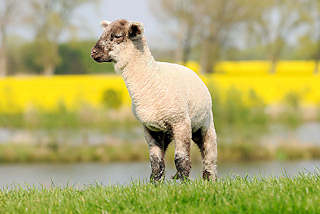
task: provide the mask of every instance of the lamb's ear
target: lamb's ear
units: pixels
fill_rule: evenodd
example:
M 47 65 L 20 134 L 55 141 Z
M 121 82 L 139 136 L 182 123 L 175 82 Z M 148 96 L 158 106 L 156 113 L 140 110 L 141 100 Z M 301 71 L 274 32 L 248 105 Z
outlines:
M 102 20 L 104 21 L 100 21 L 102 22 L 100 23 L 103 28 L 106 28 L 111 22 L 106 20 Z
M 136 22 L 131 22 L 129 26 L 129 28 L 128 35 L 130 39 L 135 40 L 140 39 L 142 36 L 144 32 L 144 28 L 142 23 Z

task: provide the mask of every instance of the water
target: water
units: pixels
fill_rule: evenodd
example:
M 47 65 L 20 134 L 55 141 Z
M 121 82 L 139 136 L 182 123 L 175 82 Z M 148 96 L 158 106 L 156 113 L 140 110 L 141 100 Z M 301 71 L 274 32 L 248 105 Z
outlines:
M 288 130 L 287 128 L 276 125 L 272 126 L 270 131 L 267 135 L 262 138 L 262 143 L 267 144 L 277 144 L 285 142 L 286 143 L 295 142 L 300 144 L 304 144 L 320 146 L 320 123 L 314 122 L 309 122 L 303 124 L 296 129 L 294 130 Z
M 80 188 L 88 185 L 97 183 L 105 185 L 119 184 L 118 185 L 128 184 L 132 181 L 147 181 L 151 170 L 150 169 L 149 163 L 114 163 L 110 164 L 92 163 L 83 163 L 81 164 L 4 164 L 0 165 L 0 187 L 11 187 L 14 185 L 32 185 L 49 187 L 52 186 L 61 186 L 72 185 Z M 320 161 L 292 161 L 288 162 L 272 161 L 266 162 L 238 163 L 219 164 L 219 177 L 232 176 L 238 175 L 243 176 L 280 176 L 286 174 L 290 176 L 296 175 L 300 172 L 315 172 L 320 165 Z M 201 166 L 193 166 L 191 174 L 191 178 L 199 178 L 201 174 L 200 170 Z M 167 172 L 167 178 L 171 177 L 175 171 L 174 167 L 169 165 L 166 170 Z

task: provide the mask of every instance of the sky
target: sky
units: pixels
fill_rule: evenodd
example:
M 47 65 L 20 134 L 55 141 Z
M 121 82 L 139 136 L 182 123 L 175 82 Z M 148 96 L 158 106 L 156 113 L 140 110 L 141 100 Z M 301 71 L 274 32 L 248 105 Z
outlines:
M 85 38 L 98 38 L 102 32 L 102 29 L 99 23 L 103 20 L 111 21 L 119 19 L 126 19 L 130 21 L 136 21 L 144 23 L 144 29 L 145 35 L 149 43 L 152 47 L 159 47 L 167 45 L 167 43 L 164 38 L 166 33 L 163 26 L 160 22 L 160 20 L 153 15 L 151 10 L 149 4 L 148 0 L 102 0 L 100 4 L 96 5 L 86 4 L 78 8 L 75 12 L 75 18 L 74 22 L 81 26 L 81 23 L 84 23 L 88 29 L 80 32 L 80 37 Z

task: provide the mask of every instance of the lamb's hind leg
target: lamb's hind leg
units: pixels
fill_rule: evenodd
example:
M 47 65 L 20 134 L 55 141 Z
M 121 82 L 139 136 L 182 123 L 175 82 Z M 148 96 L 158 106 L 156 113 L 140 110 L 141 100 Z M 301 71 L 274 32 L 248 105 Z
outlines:
M 149 150 L 149 155 L 151 166 L 152 172 L 150 177 L 150 181 L 153 182 L 161 180 L 164 176 L 165 168 L 164 155 L 165 151 L 164 138 L 164 133 L 162 132 L 156 132 L 152 131 L 145 127 L 144 128 L 145 138 L 148 144 Z
M 217 149 L 216 134 L 213 121 L 210 121 L 210 123 L 209 127 L 205 127 L 198 130 L 197 132 L 193 133 L 193 137 L 192 138 L 195 143 L 199 146 L 201 152 L 203 165 L 203 179 L 216 181 L 217 175 Z
M 191 167 L 190 151 L 191 133 L 191 124 L 189 120 L 186 121 L 178 124 L 176 124 L 173 128 L 172 126 L 173 135 L 173 139 L 175 143 L 175 163 L 177 171 L 176 175 L 172 178 L 183 180 L 188 179 L 190 173 Z

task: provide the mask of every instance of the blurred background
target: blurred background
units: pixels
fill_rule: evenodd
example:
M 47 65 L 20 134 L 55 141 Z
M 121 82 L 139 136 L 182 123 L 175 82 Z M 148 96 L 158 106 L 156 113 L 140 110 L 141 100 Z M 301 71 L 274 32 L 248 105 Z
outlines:
M 129 96 L 122 78 L 114 74 L 113 65 L 109 63 L 99 64 L 90 59 L 90 51 L 102 32 L 99 22 L 105 19 L 110 21 L 122 18 L 143 23 L 147 40 L 153 54 L 157 60 L 183 64 L 195 71 L 207 85 L 212 95 L 214 118 L 218 135 L 219 163 L 219 173 L 221 177 L 228 175 L 261 175 L 266 176 L 295 175 L 300 171 L 314 171 L 320 164 L 320 0 L 122 0 L 114 1 L 108 0 L 0 0 L 0 185 L 21 184 L 65 185 L 70 184 L 80 185 L 98 182 L 105 184 L 127 183 L 134 179 L 148 179 L 150 171 L 147 146 L 144 141 L 142 128 L 132 115 Z M 193 178 L 199 177 L 201 168 L 200 152 L 192 145 Z M 173 148 L 172 144 L 167 154 L 168 177 L 174 173 Z

